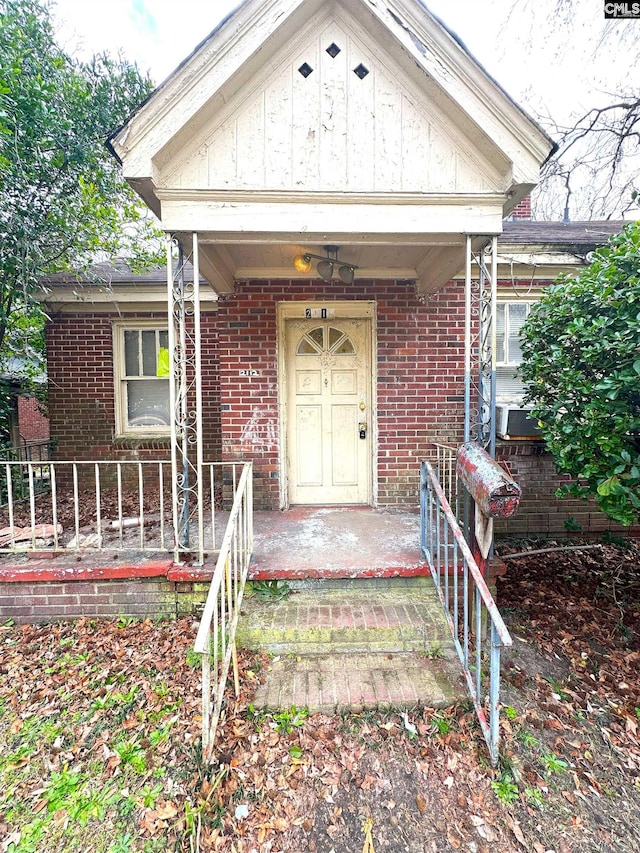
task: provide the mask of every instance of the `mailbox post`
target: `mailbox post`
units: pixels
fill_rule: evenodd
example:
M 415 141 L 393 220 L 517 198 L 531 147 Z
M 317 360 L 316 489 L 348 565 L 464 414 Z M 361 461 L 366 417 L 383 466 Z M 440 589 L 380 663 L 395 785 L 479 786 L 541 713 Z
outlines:
M 493 518 L 508 518 L 515 513 L 519 505 L 522 492 L 520 487 L 488 453 L 476 442 L 466 442 L 459 447 L 457 454 L 456 473 L 469 492 L 475 504 L 474 521 L 474 533 L 471 545 L 471 550 L 484 577 L 486 573 L 486 564 L 491 548 L 493 537 Z

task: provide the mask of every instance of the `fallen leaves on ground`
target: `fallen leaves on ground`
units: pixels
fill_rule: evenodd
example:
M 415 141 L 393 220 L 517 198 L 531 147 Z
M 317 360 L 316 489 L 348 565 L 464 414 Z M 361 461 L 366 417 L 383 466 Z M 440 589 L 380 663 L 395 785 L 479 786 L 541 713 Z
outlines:
M 286 726 L 286 718 L 253 709 L 252 696 L 269 663 L 267 656 L 240 651 L 241 696 L 227 695 L 216 743 L 216 765 L 203 766 L 200 751 L 200 669 L 191 648 L 197 627 L 187 619 L 177 622 L 79 620 L 75 623 L 1 628 L 0 640 L 0 853 L 83 851 L 89 853 L 232 851 L 239 853 L 392 851 L 506 853 L 523 850 L 586 853 L 634 849 L 640 817 L 638 730 L 638 549 L 608 546 L 600 552 L 562 553 L 512 561 L 497 595 L 514 637 L 514 649 L 505 659 L 502 766 L 492 771 L 472 707 L 307 717 L 302 726 Z

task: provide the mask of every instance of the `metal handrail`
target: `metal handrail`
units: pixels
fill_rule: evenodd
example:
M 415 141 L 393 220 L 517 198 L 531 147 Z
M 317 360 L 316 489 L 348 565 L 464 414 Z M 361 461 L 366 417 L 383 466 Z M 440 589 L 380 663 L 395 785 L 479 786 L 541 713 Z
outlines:
M 500 648 L 512 646 L 512 640 L 490 592 L 466 541 L 441 485 L 431 464 L 425 460 L 421 463 L 420 494 L 421 524 L 421 549 L 423 558 L 427 561 L 452 634 L 457 653 L 462 664 L 469 694 L 473 702 L 493 766 L 497 765 L 499 754 L 500 663 Z M 488 677 L 484 672 L 488 657 L 489 665 Z M 490 631 L 485 629 L 490 621 Z
M 202 674 L 202 753 L 204 761 L 211 763 L 217 726 L 222 708 L 230 662 L 233 662 L 234 685 L 237 697 L 240 689 L 235 639 L 236 631 L 253 548 L 253 519 L 252 464 L 245 462 L 237 486 L 233 505 L 222 542 L 193 650 L 201 656 Z M 212 691 L 212 669 L 215 682 Z
M 53 443 L 50 439 L 26 439 L 20 436 L 20 444 L 8 452 L 14 452 L 16 461 L 27 462 L 44 462 L 50 460 Z

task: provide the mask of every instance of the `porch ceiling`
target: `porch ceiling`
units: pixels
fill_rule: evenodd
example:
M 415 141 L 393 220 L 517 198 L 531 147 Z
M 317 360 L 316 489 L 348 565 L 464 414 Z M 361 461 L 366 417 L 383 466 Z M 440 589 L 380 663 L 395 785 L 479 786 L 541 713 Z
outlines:
M 294 257 L 306 253 L 322 256 L 326 254 L 325 246 L 339 246 L 339 260 L 356 266 L 355 279 L 400 280 L 416 280 L 419 292 L 433 293 L 465 269 L 466 235 L 441 233 L 390 236 L 384 235 L 332 233 L 301 241 L 292 235 L 274 235 L 269 239 L 257 234 L 216 234 L 205 232 L 198 235 L 200 273 L 217 293 L 232 292 L 237 280 L 267 279 L 307 280 L 315 275 L 315 265 L 310 273 L 299 273 L 294 266 Z M 188 252 L 192 251 L 193 237 L 191 233 L 177 232 L 176 236 Z M 490 235 L 474 236 L 472 244 L 475 251 L 488 242 Z

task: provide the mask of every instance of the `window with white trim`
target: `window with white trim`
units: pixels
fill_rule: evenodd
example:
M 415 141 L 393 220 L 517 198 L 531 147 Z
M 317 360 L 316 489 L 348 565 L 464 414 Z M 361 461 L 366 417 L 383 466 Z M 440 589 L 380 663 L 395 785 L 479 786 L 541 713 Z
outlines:
M 169 375 L 168 328 L 138 321 L 130 323 L 118 323 L 114 325 L 114 360 L 116 391 L 116 430 L 118 434 L 168 435 L 170 430 Z
M 519 339 L 519 333 L 525 322 L 533 302 L 517 301 L 500 301 L 497 305 L 496 328 L 496 396 L 498 401 L 506 402 L 521 403 L 524 395 L 524 385 L 521 378 L 515 373 L 522 360 L 522 352 Z

